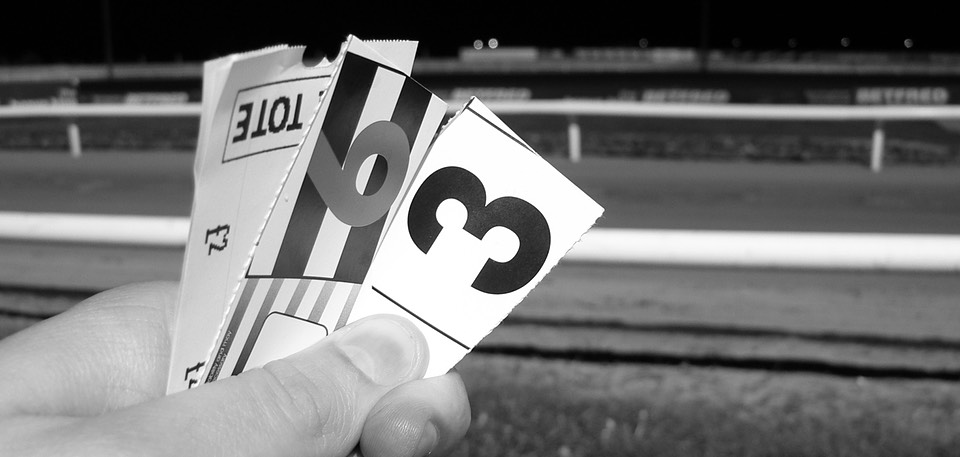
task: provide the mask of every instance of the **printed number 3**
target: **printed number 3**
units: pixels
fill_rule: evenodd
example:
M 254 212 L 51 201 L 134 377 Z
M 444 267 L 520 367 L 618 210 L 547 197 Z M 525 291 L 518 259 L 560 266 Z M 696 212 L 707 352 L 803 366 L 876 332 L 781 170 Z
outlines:
M 456 199 L 467 209 L 467 220 L 463 229 L 480 240 L 493 227 L 501 226 L 511 231 L 519 238 L 520 248 L 512 259 L 503 263 L 488 259 L 473 283 L 472 288 L 490 294 L 506 294 L 517 290 L 529 283 L 542 267 L 549 251 L 551 239 L 549 225 L 541 212 L 527 201 L 514 197 L 500 197 L 486 204 L 486 190 L 479 178 L 468 170 L 458 167 L 446 167 L 435 172 L 426 179 L 412 200 L 408 220 L 408 230 L 414 243 L 424 254 L 428 253 L 443 228 L 436 216 L 436 212 L 441 203 L 448 199 Z

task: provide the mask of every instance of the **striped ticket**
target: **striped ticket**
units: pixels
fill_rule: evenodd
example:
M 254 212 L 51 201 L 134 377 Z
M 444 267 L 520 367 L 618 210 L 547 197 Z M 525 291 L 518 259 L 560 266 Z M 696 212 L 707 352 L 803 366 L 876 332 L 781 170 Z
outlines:
M 342 51 L 328 91 L 286 177 L 229 304 L 214 349 L 206 363 L 205 383 L 263 365 L 267 362 L 294 353 L 348 323 L 353 309 L 387 227 L 396 213 L 402 195 L 407 191 L 445 114 L 446 104 L 365 43 L 350 37 Z

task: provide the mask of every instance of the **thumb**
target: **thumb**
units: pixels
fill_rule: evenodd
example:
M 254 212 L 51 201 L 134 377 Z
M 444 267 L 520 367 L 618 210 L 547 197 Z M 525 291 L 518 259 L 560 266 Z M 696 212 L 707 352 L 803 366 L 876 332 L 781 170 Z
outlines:
M 428 350 L 423 336 L 414 325 L 396 316 L 374 316 L 345 327 L 304 351 L 237 376 L 101 417 L 80 427 L 79 433 L 92 433 L 91 439 L 98 445 L 119 446 L 141 454 L 146 449 L 162 450 L 162 454 L 177 455 L 209 454 L 224 455 L 345 455 L 357 445 L 367 414 L 385 393 L 398 384 L 422 377 L 428 361 Z

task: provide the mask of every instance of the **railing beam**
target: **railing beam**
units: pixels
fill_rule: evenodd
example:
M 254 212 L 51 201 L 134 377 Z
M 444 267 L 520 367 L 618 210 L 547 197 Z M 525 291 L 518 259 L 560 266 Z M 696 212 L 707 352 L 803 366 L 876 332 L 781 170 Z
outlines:
M 884 121 L 960 120 L 960 106 L 840 106 L 780 105 L 716 105 L 704 104 L 696 105 L 589 100 L 529 100 L 525 101 L 493 101 L 487 104 L 494 113 L 522 115 L 560 115 L 569 117 L 568 132 L 570 161 L 580 161 L 582 142 L 580 128 L 576 118 L 580 116 L 601 116 L 688 119 L 720 119 L 788 121 L 875 121 L 870 163 L 871 170 L 878 172 L 882 169 L 885 138 Z M 200 115 L 202 106 L 198 103 L 154 105 L 99 104 L 0 106 L 0 118 L 54 118 L 109 117 L 191 117 Z M 73 123 L 67 126 L 71 153 L 75 158 L 81 154 L 79 128 Z M 460 107 L 448 106 L 452 113 Z
M 602 116 L 700 119 L 719 119 L 799 121 L 895 121 L 960 120 L 960 106 L 825 106 L 803 105 L 743 104 L 678 104 L 588 100 L 529 100 L 525 101 L 492 101 L 486 104 L 494 112 L 500 114 L 531 114 L 577 116 Z M 200 103 L 144 105 L 118 104 L 30 105 L 0 106 L 0 118 L 159 117 L 188 117 L 201 115 Z M 447 110 L 454 112 L 459 111 L 460 106 L 450 105 Z
M 960 235 L 783 232 L 622 229 L 594 228 L 565 257 L 564 262 L 581 262 L 722 267 L 912 271 L 960 273 Z M 0 240 L 139 245 L 144 246 L 182 248 L 187 243 L 190 221 L 185 217 L 127 216 L 0 212 Z

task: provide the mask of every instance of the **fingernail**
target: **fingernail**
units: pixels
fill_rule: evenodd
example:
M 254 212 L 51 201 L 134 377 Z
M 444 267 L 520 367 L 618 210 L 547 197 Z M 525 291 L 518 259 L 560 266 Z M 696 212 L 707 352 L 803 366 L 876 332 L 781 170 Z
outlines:
M 398 318 L 379 317 L 361 321 L 354 327 L 349 329 L 337 339 L 336 345 L 356 367 L 374 382 L 381 385 L 393 385 L 410 378 L 413 373 L 418 356 L 419 338 L 413 332 L 417 331 L 413 325 L 402 321 Z
M 437 445 L 438 437 L 438 432 L 436 426 L 429 421 L 424 427 L 416 448 L 415 456 L 421 457 L 430 455 Z

